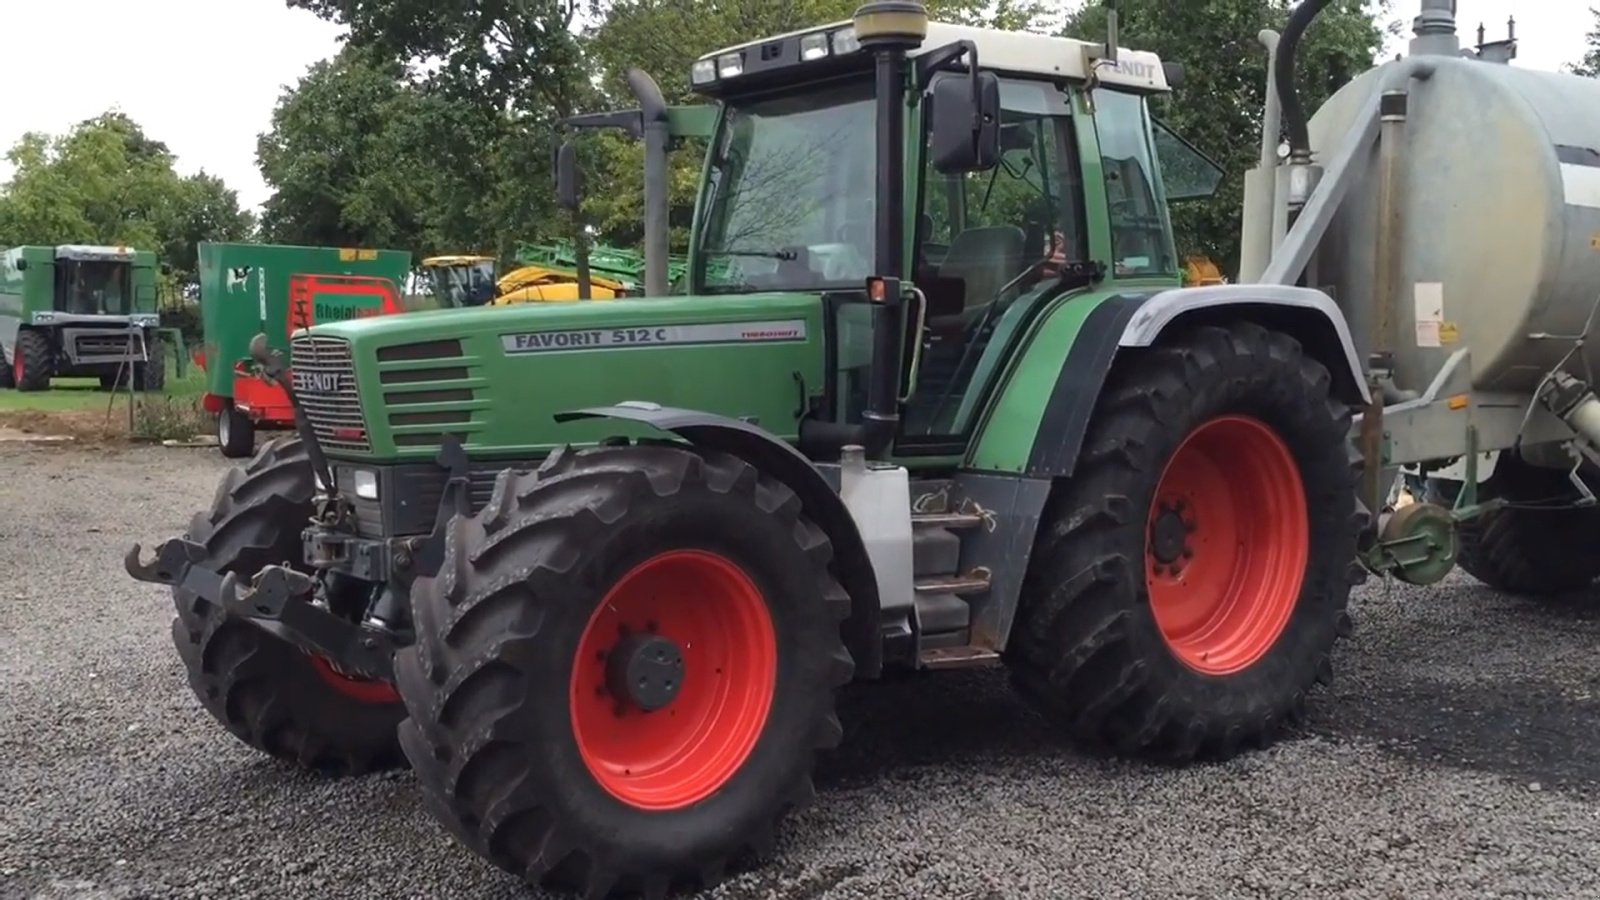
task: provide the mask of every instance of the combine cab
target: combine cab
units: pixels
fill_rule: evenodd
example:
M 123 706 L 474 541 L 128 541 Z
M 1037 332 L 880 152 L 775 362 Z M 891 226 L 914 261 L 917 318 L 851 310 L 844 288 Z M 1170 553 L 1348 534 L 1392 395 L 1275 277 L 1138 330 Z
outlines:
M 248 350 L 254 335 L 265 334 L 268 347 L 286 352 L 294 332 L 315 325 L 356 320 L 405 312 L 400 291 L 410 266 L 410 254 L 401 251 L 322 248 L 256 244 L 201 243 L 199 249 L 203 342 L 193 359 L 206 373 L 205 410 L 217 416 L 217 436 L 222 454 L 231 458 L 247 458 L 254 450 L 256 428 L 286 428 L 294 425 L 294 411 L 284 387 L 262 377 Z
M 164 354 L 158 337 L 159 319 L 155 281 L 156 259 L 153 253 L 108 246 L 65 245 L 54 247 L 21 247 L 0 251 L 0 364 L 0 386 L 12 386 L 21 391 L 46 391 L 54 377 L 97 377 L 108 389 L 130 377 L 138 390 L 159 391 L 164 388 Z

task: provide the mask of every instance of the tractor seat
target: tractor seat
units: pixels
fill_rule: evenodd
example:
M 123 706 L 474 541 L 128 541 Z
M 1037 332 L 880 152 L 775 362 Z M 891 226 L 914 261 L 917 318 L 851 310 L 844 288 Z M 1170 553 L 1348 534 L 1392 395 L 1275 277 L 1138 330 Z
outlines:
M 1022 273 L 1024 266 L 1025 235 L 1022 229 L 1015 226 L 992 226 L 967 229 L 956 235 L 937 273 L 942 278 L 961 279 L 965 286 L 961 313 L 930 319 L 930 325 L 939 330 L 961 326 L 969 314 L 996 301 L 1002 288 Z

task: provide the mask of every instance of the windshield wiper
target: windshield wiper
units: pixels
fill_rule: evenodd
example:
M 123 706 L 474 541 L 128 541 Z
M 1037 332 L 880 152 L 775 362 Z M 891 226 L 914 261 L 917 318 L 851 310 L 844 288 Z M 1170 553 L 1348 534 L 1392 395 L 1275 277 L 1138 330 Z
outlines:
M 798 252 L 791 250 L 762 251 L 728 250 L 713 250 L 707 251 L 710 255 L 719 256 L 726 256 L 776 259 L 782 261 L 793 261 L 798 259 Z

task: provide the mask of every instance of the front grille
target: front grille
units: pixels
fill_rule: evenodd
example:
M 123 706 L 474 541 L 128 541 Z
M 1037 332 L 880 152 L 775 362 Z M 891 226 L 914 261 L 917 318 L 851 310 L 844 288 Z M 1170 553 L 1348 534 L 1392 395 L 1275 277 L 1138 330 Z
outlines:
M 138 359 L 140 355 L 138 346 L 131 336 L 125 333 L 74 333 L 72 337 L 73 343 L 72 358 L 80 363 L 101 362 L 115 362 Z
M 324 450 L 332 451 L 369 452 L 371 445 L 358 393 L 350 345 L 346 339 L 305 335 L 291 341 L 291 369 L 296 398 Z
M 383 348 L 378 351 L 379 375 L 387 421 L 396 447 L 402 450 L 437 448 L 448 436 L 467 444 L 483 424 L 476 414 L 481 408 L 476 389 L 483 379 L 475 377 L 460 340 L 445 339 Z

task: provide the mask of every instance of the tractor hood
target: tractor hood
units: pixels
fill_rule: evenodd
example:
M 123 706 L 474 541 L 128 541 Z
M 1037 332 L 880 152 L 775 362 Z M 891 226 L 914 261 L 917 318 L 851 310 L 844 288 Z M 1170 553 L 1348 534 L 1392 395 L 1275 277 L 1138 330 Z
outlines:
M 290 360 L 297 392 L 326 451 L 334 458 L 411 462 L 433 460 L 445 435 L 456 435 L 473 456 L 536 457 L 564 443 L 586 444 L 618 431 L 616 423 L 580 422 L 557 424 L 553 416 L 566 410 L 644 399 L 755 420 L 778 436 L 795 437 L 806 394 L 822 392 L 824 361 L 821 303 L 815 294 L 764 294 L 743 296 L 653 298 L 440 310 L 319 325 L 296 335 Z

